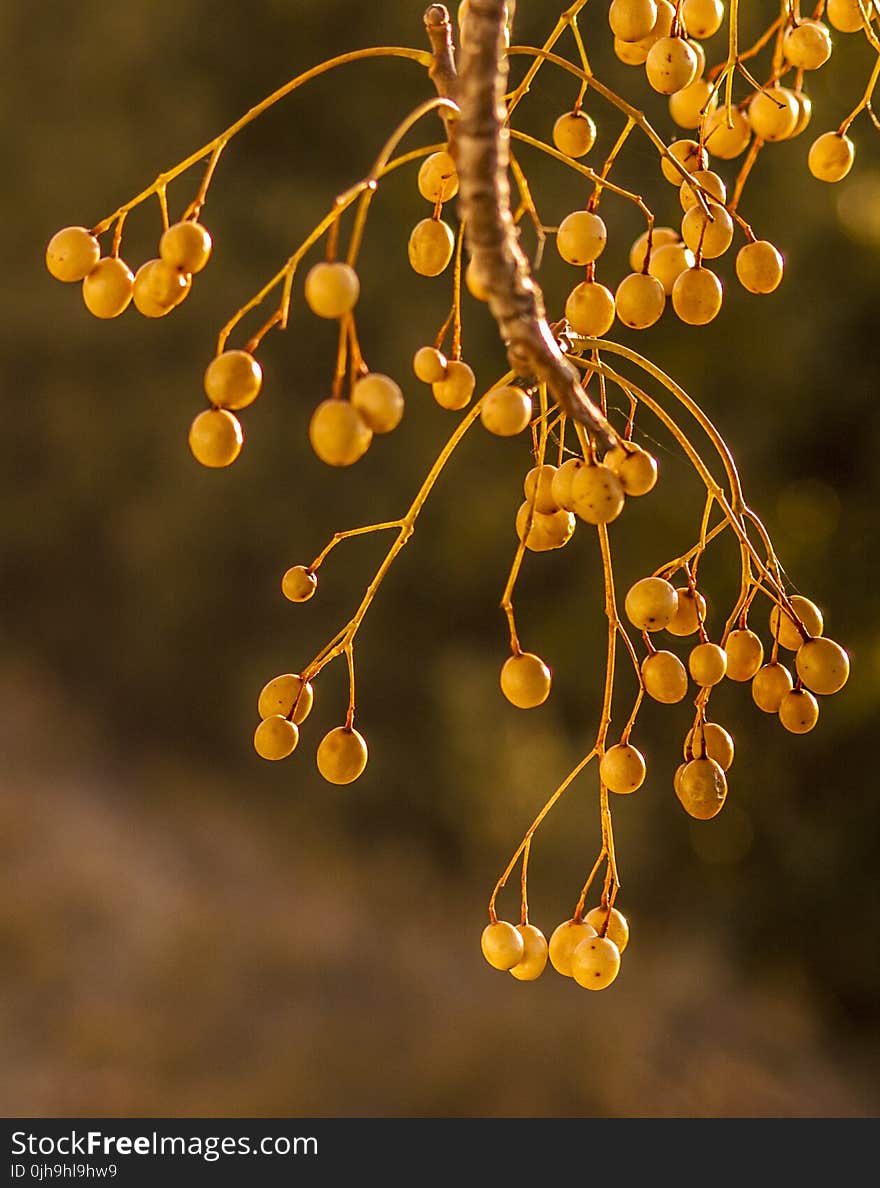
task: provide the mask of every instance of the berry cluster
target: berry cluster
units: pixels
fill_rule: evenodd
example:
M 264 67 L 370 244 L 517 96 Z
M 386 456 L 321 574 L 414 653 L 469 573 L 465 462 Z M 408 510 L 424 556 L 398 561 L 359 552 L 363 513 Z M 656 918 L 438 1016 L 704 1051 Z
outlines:
M 308 434 L 313 453 L 331 468 L 357 464 L 374 440 L 399 428 L 406 408 L 402 384 L 367 365 L 357 330 L 358 256 L 373 201 L 395 172 L 416 164 L 412 228 L 399 254 L 417 276 L 449 287 L 450 313 L 438 330 L 422 328 L 413 338 L 413 374 L 442 408 L 462 414 L 402 517 L 336 533 L 311 563 L 288 567 L 280 584 L 285 599 L 300 604 L 316 594 L 319 569 L 340 543 L 353 536 L 390 531 L 394 538 L 352 618 L 307 664 L 270 680 L 259 694 L 254 749 L 265 760 L 283 760 L 296 750 L 322 668 L 344 655 L 349 675 L 349 706 L 342 725 L 328 732 L 316 748 L 317 770 L 332 784 L 350 784 L 367 768 L 368 745 L 355 726 L 354 644 L 368 610 L 454 450 L 477 420 L 492 437 L 527 440 L 529 463 L 513 519 L 514 556 L 501 601 L 511 644 L 499 676 L 502 695 L 519 710 L 538 708 L 551 693 L 551 666 L 520 643 L 512 598 L 526 556 L 568 546 L 583 523 L 599 539 L 608 633 L 604 691 L 595 742 L 537 814 L 493 890 L 481 948 L 489 964 L 527 982 L 539 976 L 547 963 L 588 989 L 602 989 L 616 978 L 630 929 L 614 903 L 620 884 L 613 838 L 611 797 L 635 793 L 646 781 L 649 765 L 630 739 L 643 705 L 693 699 L 695 713 L 672 784 L 681 806 L 693 819 L 710 820 L 724 805 L 735 746 L 729 732 L 706 716 L 711 693 L 724 679 L 750 684 L 754 703 L 795 734 L 816 726 L 820 698 L 840 691 L 849 676 L 849 655 L 824 634 L 823 616 L 811 601 L 791 592 L 767 531 L 747 503 L 731 452 L 705 411 L 652 361 L 610 336 L 618 325 L 639 332 L 657 324 L 669 308 L 687 326 L 707 325 L 722 310 L 724 282 L 709 262 L 723 259 L 740 234 L 733 271 L 749 294 L 771 294 L 783 282 L 784 255 L 745 221 L 738 207 L 763 147 L 800 136 L 813 118 L 806 80 L 831 57 L 835 33 L 860 34 L 878 54 L 863 95 L 838 126 L 817 136 L 806 155 L 808 172 L 821 181 L 840 182 L 854 165 L 850 125 L 870 104 L 880 73 L 879 13 L 863 0 L 831 0 L 803 19 L 796 4 L 775 5 L 765 32 L 745 51 L 739 46 L 738 0 L 613 0 L 590 36 L 611 38 L 619 62 L 644 69 L 650 88 L 668 99 L 669 136 L 591 70 L 578 20 L 586 0 L 568 5 L 542 48 L 511 45 L 512 10 L 480 0 L 481 20 L 490 9 L 504 25 L 501 72 L 523 57 L 529 63 L 519 84 L 505 95 L 510 187 L 519 200 L 515 211 L 497 211 L 499 225 L 532 226 L 537 242 L 531 272 L 523 255 L 521 292 L 535 292 L 543 242 L 552 234 L 560 257 L 581 275 L 566 292 L 544 295 L 559 314 L 546 333 L 608 428 L 601 435 L 585 426 L 539 376 L 511 371 L 478 390 L 476 369 L 463 358 L 463 290 L 500 321 L 506 295 L 490 285 L 467 248 L 467 220 L 454 204 L 469 192 L 457 143 L 453 33 L 447 12 L 435 4 L 425 14 L 433 51 L 384 46 L 341 55 L 292 80 L 93 229 L 69 226 L 52 237 L 45 256 L 49 272 L 61 281 L 82 281 L 85 306 L 99 318 L 116 318 L 131 302 L 147 317 L 161 317 L 180 304 L 211 255 L 211 236 L 198 220 L 221 153 L 230 139 L 270 106 L 316 75 L 369 56 L 405 59 L 427 71 L 439 95 L 420 104 L 393 130 L 368 174 L 337 198 L 276 274 L 225 325 L 203 379 L 209 407 L 196 415 L 189 430 L 189 449 L 202 466 L 220 470 L 237 460 L 245 438 L 238 414 L 256 401 L 264 378 L 256 353 L 269 330 L 286 328 L 299 265 L 323 242 L 323 254 L 306 272 L 301 295 L 314 316 L 338 322 L 338 346 L 327 393 L 311 413 Z M 656 458 L 635 440 L 646 414 L 660 422 L 692 467 L 707 495 L 695 545 L 631 586 L 618 604 L 609 528 L 633 499 L 661 490 Z M 551 807 L 595 758 L 598 769 L 601 846 L 572 915 L 547 939 L 528 919 L 527 876 L 532 839 Z M 738 545 L 741 591 L 711 639 L 707 630 L 709 598 L 698 582 L 701 558 L 722 537 Z M 659 224 L 650 203 L 611 178 L 631 136 L 639 136 L 658 156 L 656 205 L 678 198 L 677 226 Z M 541 69 L 558 69 L 578 87 L 571 106 L 548 122 L 546 141 L 521 130 L 515 117 Z M 558 227 L 546 227 L 520 155 L 530 151 L 554 158 L 578 189 Z M 123 223 L 132 209 L 156 194 L 164 220 L 158 255 L 133 274 L 120 256 Z M 619 199 L 637 208 L 645 227 L 624 252 L 629 270 L 609 286 L 597 278 L 612 257 L 602 203 Z M 597 144 L 597 119 L 582 109 L 587 96 L 627 119 L 609 154 L 594 168 L 584 163 Z M 638 686 L 631 712 L 618 736 L 609 736 L 620 645 Z M 202 159 L 208 169 L 180 221 L 168 225 L 167 185 Z M 497 918 L 494 901 L 517 865 L 521 864 L 521 921 L 518 927 Z M 445 140 L 401 153 L 400 142 L 425 117 L 444 120 Z M 277 296 L 264 322 L 239 349 L 227 343 L 244 318 Z M 769 658 L 748 617 L 758 597 L 769 599 Z M 711 66 L 704 46 L 728 20 L 728 55 Z M 695 641 L 684 658 L 656 643 L 661 634 Z M 468 0 L 458 10 L 459 44 L 468 41 Z M 599 904 L 586 911 L 592 882 L 605 870 Z M 574 61 L 557 52 L 566 30 L 574 35 Z M 609 388 L 625 397 L 626 414 L 608 402 Z M 726 180 L 719 171 L 740 157 L 737 175 Z M 779 660 L 780 650 L 794 652 L 794 672 Z M 113 236 L 109 255 L 101 256 L 100 235 Z

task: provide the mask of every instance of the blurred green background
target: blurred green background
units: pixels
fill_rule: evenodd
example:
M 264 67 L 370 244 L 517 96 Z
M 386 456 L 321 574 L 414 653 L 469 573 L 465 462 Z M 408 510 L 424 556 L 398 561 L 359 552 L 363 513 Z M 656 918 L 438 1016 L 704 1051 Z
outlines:
M 554 668 L 554 696 L 528 715 L 507 705 L 496 686 L 507 637 L 498 603 L 509 565 L 529 443 L 472 432 L 450 465 L 358 636 L 358 724 L 372 748 L 366 775 L 346 788 L 325 785 L 313 764 L 318 739 L 345 716 L 345 666 L 325 670 L 297 753 L 281 764 L 262 763 L 251 749 L 257 691 L 270 676 L 302 667 L 352 614 L 389 538 L 349 541 L 325 565 L 318 598 L 297 608 L 280 597 L 280 573 L 313 557 L 335 530 L 399 516 L 454 422 L 408 370 L 413 350 L 432 339 L 449 303 L 449 280 L 415 277 L 405 259 L 409 226 L 430 212 L 406 170 L 380 189 L 364 244 L 359 327 L 369 366 L 400 378 L 408 400 L 405 422 L 351 470 L 331 471 L 312 455 L 305 436 L 312 407 L 328 393 L 336 330 L 307 313 L 297 284 L 290 330 L 264 340 L 264 394 L 243 416 L 247 447 L 229 471 L 199 469 L 185 445 L 218 329 L 278 267 L 340 191 L 363 174 L 392 126 L 431 90 L 420 69 L 407 62 L 357 64 L 299 91 L 230 144 L 203 214 L 216 242 L 212 263 L 173 317 L 99 322 L 43 269 L 44 244 L 61 225 L 96 222 L 290 76 L 335 53 L 372 44 L 423 45 L 420 4 L 177 0 L 59 1 L 38 25 L 24 2 L 4 7 L 5 249 L 0 628 L 2 1108 L 7 1115 L 544 1116 L 867 1116 L 880 1104 L 876 742 L 880 655 L 877 621 L 879 162 L 877 135 L 863 115 L 854 127 L 858 165 L 837 188 L 813 181 L 805 166 L 811 136 L 836 125 L 859 97 L 873 57 L 864 43 L 836 35 L 837 53 L 815 79 L 812 129 L 758 159 L 741 211 L 787 258 L 787 279 L 774 295 L 754 298 L 736 285 L 731 255 L 718 263 L 727 302 L 714 325 L 687 329 L 669 311 L 651 331 L 626 337 L 697 397 L 733 446 L 750 500 L 769 525 L 793 586 L 825 609 L 827 630 L 851 651 L 853 677 L 808 736 L 794 737 L 752 706 L 747 685 L 720 687 L 711 712 L 737 739 L 727 807 L 713 822 L 691 822 L 670 790 L 690 708 L 647 705 L 633 736 L 650 763 L 646 786 L 613 804 L 622 893 L 633 936 L 615 986 L 592 995 L 552 972 L 527 985 L 488 968 L 478 950 L 489 890 L 534 813 L 591 742 L 600 705 L 605 627 L 596 539 L 583 524 L 565 551 L 528 557 L 516 600 L 522 639 Z M 646 413 L 635 435 L 660 457 L 661 483 L 649 498 L 631 502 L 613 531 L 620 591 L 695 540 L 703 499 L 679 451 Z M 599 842 L 596 771 L 588 770 L 535 839 L 530 897 L 533 919 L 548 933 L 570 913 Z M 643 76 L 610 56 L 604 16 L 588 10 L 583 22 L 597 74 L 644 107 L 670 140 L 676 130 Z M 681 217 L 651 149 L 633 135 L 614 177 L 643 193 L 663 224 Z M 521 151 L 548 226 L 585 200 L 577 177 Z M 503 353 L 484 308 L 466 298 L 465 351 L 485 388 L 504 369 Z M 636 210 L 610 196 L 602 203 L 611 237 L 598 277 L 615 287 L 640 224 Z M 522 126 L 546 137 L 576 88 L 547 69 L 521 110 Z M 737 571 L 736 547 L 722 539 L 705 560 L 710 632 L 722 625 Z M 155 254 L 160 215 L 154 200 L 130 216 L 122 252 L 134 267 Z M 538 43 L 556 20 L 554 5 L 520 2 L 516 41 Z M 550 244 L 540 275 L 555 314 L 574 278 Z M 601 132 L 594 163 L 621 129 L 620 116 L 588 97 Z M 198 169 L 169 188 L 172 216 L 182 212 L 198 184 Z M 615 721 L 622 725 L 633 692 L 624 661 Z M 434 119 L 407 138 L 407 147 L 441 138 Z M 706 43 L 711 63 L 725 56 L 724 33 Z M 499 907 L 515 917 L 516 886 Z

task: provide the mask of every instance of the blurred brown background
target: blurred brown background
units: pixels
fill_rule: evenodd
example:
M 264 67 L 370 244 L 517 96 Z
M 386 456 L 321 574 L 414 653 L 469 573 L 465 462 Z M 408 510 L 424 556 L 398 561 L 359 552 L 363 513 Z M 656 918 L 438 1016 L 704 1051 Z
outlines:
M 358 722 L 372 748 L 365 777 L 344 789 L 322 783 L 312 758 L 319 737 L 345 714 L 345 667 L 325 670 L 297 753 L 282 764 L 261 763 L 251 748 L 257 691 L 271 675 L 300 668 L 352 613 L 387 541 L 350 541 L 326 564 L 319 597 L 301 608 L 283 602 L 277 583 L 287 565 L 311 558 L 334 530 L 400 515 L 454 421 L 409 374 L 412 351 L 432 338 L 448 300 L 448 282 L 414 277 L 405 261 L 408 228 L 429 211 L 404 170 L 379 192 L 365 242 L 359 324 L 369 365 L 401 378 L 409 403 L 403 426 L 350 471 L 330 472 L 307 448 L 308 415 L 328 390 L 335 330 L 296 306 L 291 328 L 264 341 L 265 392 L 245 417 L 246 451 L 229 471 L 207 472 L 192 462 L 185 441 L 217 330 L 280 264 L 340 190 L 363 174 L 392 125 L 430 90 L 409 62 L 353 65 L 286 100 L 233 142 L 222 160 L 203 218 L 215 237 L 214 259 L 185 304 L 169 319 L 98 322 L 43 269 L 44 244 L 59 226 L 97 221 L 291 75 L 335 53 L 374 43 L 422 45 L 421 5 L 182 0 L 60 1 L 36 25 L 32 5 L 9 3 L 0 22 L 5 73 L 4 300 L 0 666 L 0 832 L 5 892 L 0 898 L 0 1106 L 6 1115 L 617 1116 L 874 1116 L 878 1106 L 878 810 L 875 760 L 880 644 L 877 628 L 879 162 L 876 131 L 859 119 L 857 168 L 838 188 L 816 183 L 805 170 L 810 136 L 836 125 L 859 96 L 872 59 L 866 46 L 837 34 L 837 55 L 813 81 L 813 128 L 759 159 L 742 211 L 787 256 L 787 280 L 771 297 L 749 297 L 733 281 L 732 256 L 719 263 L 727 305 L 713 326 L 685 329 L 670 314 L 633 342 L 700 399 L 733 446 L 751 502 L 765 516 L 794 587 L 824 607 L 828 631 L 852 651 L 853 677 L 807 737 L 792 737 L 752 706 L 747 686 L 723 686 L 711 703 L 738 743 L 727 807 L 712 823 L 690 822 L 670 791 L 689 707 L 648 705 L 633 736 L 650 761 L 646 787 L 614 805 L 623 907 L 633 932 L 617 984 L 592 995 L 552 972 L 527 985 L 489 969 L 478 951 L 488 892 L 533 814 L 593 738 L 600 699 L 604 629 L 596 540 L 583 525 L 565 551 L 528 558 L 517 601 L 522 639 L 554 667 L 555 696 L 530 715 L 506 705 L 496 685 L 507 639 L 498 603 L 512 552 L 528 443 L 491 439 L 477 426 L 450 466 L 358 636 Z M 678 452 L 647 415 L 637 435 L 660 456 L 662 483 L 649 499 L 632 502 L 613 531 L 621 589 L 694 541 L 702 499 Z M 530 905 L 546 934 L 569 914 L 599 841 L 595 770 L 589 771 L 547 821 L 534 846 Z M 642 74 L 611 59 L 600 12 L 585 17 L 597 72 L 651 112 L 664 136 L 675 130 Z M 659 178 L 653 153 L 633 136 L 618 179 L 644 192 L 662 224 L 676 220 L 676 193 Z M 576 178 L 521 153 L 549 225 L 584 200 Z M 467 299 L 465 349 L 485 387 L 504 367 L 486 311 Z M 602 205 L 612 234 L 599 277 L 615 286 L 639 226 L 635 211 L 609 197 Z M 523 125 L 546 136 L 574 89 L 548 71 L 521 110 Z M 722 624 L 737 566 L 736 548 L 721 542 L 706 561 L 711 630 Z M 134 267 L 155 253 L 159 211 L 154 201 L 129 217 L 123 253 Z M 558 15 L 554 5 L 520 2 L 517 40 L 539 42 Z M 541 277 L 556 311 L 573 277 L 550 249 Z M 596 98 L 586 105 L 602 128 L 597 160 L 621 124 Z M 198 181 L 194 170 L 169 189 L 172 215 L 182 212 Z M 722 33 L 707 43 L 711 62 L 725 55 Z M 406 142 L 440 138 L 432 121 Z M 517 912 L 515 886 L 501 910 Z

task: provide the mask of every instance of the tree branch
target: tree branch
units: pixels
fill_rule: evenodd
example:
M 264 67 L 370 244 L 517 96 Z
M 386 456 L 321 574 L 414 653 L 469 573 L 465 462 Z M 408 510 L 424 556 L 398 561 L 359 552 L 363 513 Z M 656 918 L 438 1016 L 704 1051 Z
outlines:
M 510 364 L 517 374 L 544 381 L 553 397 L 567 415 L 580 423 L 604 446 L 615 444 L 616 434 L 597 406 L 590 400 L 579 381 L 578 373 L 565 359 L 546 320 L 542 293 L 530 270 L 512 217 L 508 176 L 509 142 L 504 101 L 508 72 L 505 50 L 505 32 L 508 13 L 504 0 L 469 0 L 465 35 L 460 46 L 455 95 L 461 113 L 455 118 L 449 147 L 459 173 L 459 208 L 476 277 L 490 293 L 489 305 L 507 349 Z M 442 5 L 432 5 L 425 18 L 436 58 L 430 74 L 436 86 L 448 84 L 448 69 L 437 53 L 438 44 L 451 50 L 449 17 Z M 438 30 L 444 26 L 449 32 L 442 37 Z

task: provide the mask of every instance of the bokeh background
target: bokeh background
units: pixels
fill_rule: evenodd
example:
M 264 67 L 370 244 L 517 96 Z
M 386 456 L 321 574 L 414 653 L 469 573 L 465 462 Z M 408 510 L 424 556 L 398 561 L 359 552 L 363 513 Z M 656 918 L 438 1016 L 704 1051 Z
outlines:
M 633 936 L 615 987 L 593 995 L 552 973 L 526 985 L 488 968 L 478 951 L 487 895 L 530 819 L 593 738 L 600 701 L 604 628 L 597 543 L 583 525 L 565 551 L 529 557 L 516 599 L 523 642 L 554 667 L 554 696 L 528 715 L 507 705 L 496 686 L 507 635 L 499 608 L 529 446 L 473 430 L 445 474 L 358 636 L 358 722 L 372 749 L 364 778 L 342 789 L 324 784 L 313 763 L 317 740 L 345 715 L 345 666 L 325 670 L 297 753 L 279 765 L 259 761 L 251 745 L 257 691 L 271 675 L 300 668 L 352 614 L 388 538 L 345 544 L 323 570 L 319 598 L 295 608 L 278 591 L 285 567 L 312 558 L 334 530 L 400 515 L 454 421 L 409 374 L 412 351 L 432 338 L 449 302 L 449 281 L 416 277 L 405 262 L 408 228 L 429 211 L 403 170 L 378 195 L 364 247 L 359 325 L 369 365 L 399 377 L 409 401 L 403 426 L 349 471 L 332 471 L 314 458 L 305 438 L 311 408 L 328 393 L 335 331 L 304 311 L 297 285 L 291 328 L 264 341 L 265 392 L 245 416 L 246 450 L 228 472 L 199 469 L 185 444 L 218 328 L 274 271 L 342 189 L 362 175 L 396 120 L 431 91 L 409 62 L 357 64 L 299 91 L 234 141 L 223 158 L 203 218 L 215 237 L 215 257 L 171 318 L 100 323 L 43 270 L 44 243 L 61 225 L 93 224 L 291 75 L 333 54 L 374 43 L 422 45 L 420 4 L 177 0 L 60 0 L 38 25 L 28 4 L 7 3 L 0 24 L 4 65 L 3 425 L 0 473 L 0 799 L 3 893 L 0 897 L 0 1107 L 6 1115 L 543 1116 L 868 1116 L 880 1104 L 876 737 L 880 663 L 877 588 L 879 172 L 878 135 L 863 115 L 854 128 L 858 166 L 838 188 L 815 182 L 805 168 L 810 136 L 835 126 L 859 97 L 872 60 L 867 45 L 837 34 L 837 54 L 815 79 L 813 128 L 760 158 L 741 210 L 787 256 L 786 282 L 768 298 L 744 294 L 725 258 L 726 308 L 711 327 L 686 329 L 668 312 L 653 330 L 628 338 L 701 400 L 734 449 L 751 502 L 766 518 L 793 587 L 825 609 L 827 629 L 852 652 L 852 679 L 808 736 L 792 736 L 752 705 L 747 686 L 723 686 L 711 702 L 738 745 L 727 807 L 712 823 L 691 822 L 670 789 L 690 709 L 647 705 L 634 736 L 650 761 L 647 785 L 614 805 L 622 894 Z M 703 500 L 679 452 L 647 415 L 636 434 L 660 456 L 662 482 L 647 500 L 631 501 L 613 533 L 621 589 L 694 541 Z M 570 789 L 536 838 L 532 866 L 532 918 L 547 932 L 569 915 L 599 842 L 595 770 Z M 644 77 L 609 56 L 604 16 L 584 18 L 596 72 L 646 108 L 666 137 L 675 129 Z M 659 176 L 653 151 L 633 136 L 616 177 L 644 194 L 662 224 L 676 220 L 677 195 Z M 584 200 L 577 178 L 522 151 L 548 226 Z M 504 367 L 487 311 L 466 298 L 465 352 L 486 387 Z M 523 126 L 546 137 L 575 90 L 547 69 L 521 110 Z M 609 195 L 603 206 L 612 236 L 598 275 L 613 287 L 624 273 L 638 213 Z M 720 628 L 736 577 L 737 549 L 722 540 L 705 561 L 710 629 Z M 133 266 L 155 254 L 160 212 L 153 201 L 129 217 L 123 252 Z M 537 43 L 558 15 L 553 4 L 520 3 L 517 41 Z M 550 245 L 540 275 L 557 312 L 574 277 Z M 620 116 L 589 98 L 601 134 L 594 161 L 619 132 Z M 168 190 L 173 215 L 183 211 L 201 175 L 193 170 Z M 712 63 L 724 56 L 724 33 L 706 43 Z M 616 721 L 633 695 L 625 669 Z M 405 144 L 440 138 L 432 121 Z M 500 907 L 516 915 L 516 886 Z

